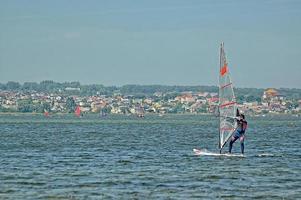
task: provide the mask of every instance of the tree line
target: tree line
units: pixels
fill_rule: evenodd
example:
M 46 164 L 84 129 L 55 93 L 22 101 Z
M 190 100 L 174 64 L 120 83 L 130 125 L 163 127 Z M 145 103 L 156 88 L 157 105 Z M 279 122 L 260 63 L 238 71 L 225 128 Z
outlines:
M 142 98 L 148 96 L 152 96 L 156 93 L 163 93 L 166 95 L 163 98 L 173 97 L 183 92 L 191 91 L 192 92 L 203 92 L 218 93 L 218 86 L 184 86 L 152 85 L 143 85 L 131 84 L 118 87 L 116 86 L 105 86 L 101 84 L 90 84 L 86 85 L 81 83 L 77 81 L 69 82 L 65 82 L 61 83 L 50 80 L 45 80 L 38 83 L 36 82 L 26 82 L 22 84 L 18 82 L 10 81 L 6 83 L 0 83 L 0 90 L 16 91 L 25 92 L 40 92 L 69 95 L 91 96 L 94 95 L 109 95 L 111 96 L 115 94 L 129 95 L 133 95 Z M 237 97 L 237 100 L 242 102 L 245 101 L 249 102 L 252 101 L 260 101 L 264 90 L 263 88 L 235 88 L 234 90 Z M 280 94 L 285 96 L 290 99 L 301 99 L 301 89 L 293 88 L 280 88 L 276 90 L 278 90 Z

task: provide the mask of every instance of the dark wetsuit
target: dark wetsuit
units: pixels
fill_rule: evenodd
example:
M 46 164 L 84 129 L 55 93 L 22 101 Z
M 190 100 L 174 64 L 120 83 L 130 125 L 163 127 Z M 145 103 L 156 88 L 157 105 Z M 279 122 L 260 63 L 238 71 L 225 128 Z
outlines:
M 244 119 L 239 119 L 241 120 L 237 120 L 238 126 L 235 132 L 234 132 L 229 145 L 229 153 L 231 153 L 232 148 L 233 144 L 238 138 L 240 139 L 241 149 L 241 153 L 244 154 L 244 135 L 247 128 L 247 121 Z

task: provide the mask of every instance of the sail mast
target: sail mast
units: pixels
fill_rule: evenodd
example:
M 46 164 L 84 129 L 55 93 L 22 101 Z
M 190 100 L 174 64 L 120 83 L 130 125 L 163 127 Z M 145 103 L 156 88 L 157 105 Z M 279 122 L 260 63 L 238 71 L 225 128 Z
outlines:
M 224 50 L 224 43 L 221 43 L 220 57 L 220 61 L 219 84 L 219 137 L 219 148 L 221 153 L 222 149 L 229 139 L 236 128 L 237 124 L 235 119 L 236 115 L 236 99 L 234 93 L 233 86 L 230 75 L 225 53 Z
M 221 146 L 221 131 L 220 126 L 221 120 L 220 116 L 219 117 L 219 127 L 218 125 L 219 139 L 218 146 L 220 150 L 220 154 L 222 149 Z M 220 66 L 219 71 L 221 70 L 222 64 L 222 55 L 223 47 L 223 43 L 222 41 L 220 48 Z M 219 79 L 219 101 L 220 103 L 220 92 L 221 94 L 220 87 L 220 83 L 221 85 L 220 81 L 220 77 Z M 220 115 L 220 113 L 219 104 L 218 105 L 218 111 L 219 115 Z

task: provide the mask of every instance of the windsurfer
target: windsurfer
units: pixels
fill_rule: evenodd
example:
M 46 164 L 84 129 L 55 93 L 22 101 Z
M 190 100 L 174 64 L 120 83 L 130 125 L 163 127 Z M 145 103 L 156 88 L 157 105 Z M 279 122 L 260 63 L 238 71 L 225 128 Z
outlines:
M 244 154 L 244 144 L 245 132 L 247 128 L 247 121 L 245 120 L 245 116 L 242 114 L 241 113 L 237 119 L 236 118 L 237 122 L 237 128 L 235 132 L 233 133 L 229 146 L 229 153 L 231 153 L 232 147 L 234 142 L 239 138 L 241 146 L 241 153 Z

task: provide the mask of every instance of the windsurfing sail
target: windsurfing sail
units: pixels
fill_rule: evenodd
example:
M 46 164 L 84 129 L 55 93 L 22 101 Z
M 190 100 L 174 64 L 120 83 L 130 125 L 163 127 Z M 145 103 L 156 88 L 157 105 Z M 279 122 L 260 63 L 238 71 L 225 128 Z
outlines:
M 220 152 L 231 136 L 232 134 L 235 130 L 237 126 L 237 122 L 235 118 L 239 113 L 238 112 L 236 100 L 230 75 L 229 71 L 229 67 L 227 62 L 223 43 L 221 43 L 220 54 L 220 60 L 219 83 L 219 146 Z
M 77 106 L 75 110 L 75 115 L 78 117 L 82 116 L 81 115 L 81 111 L 80 106 Z

